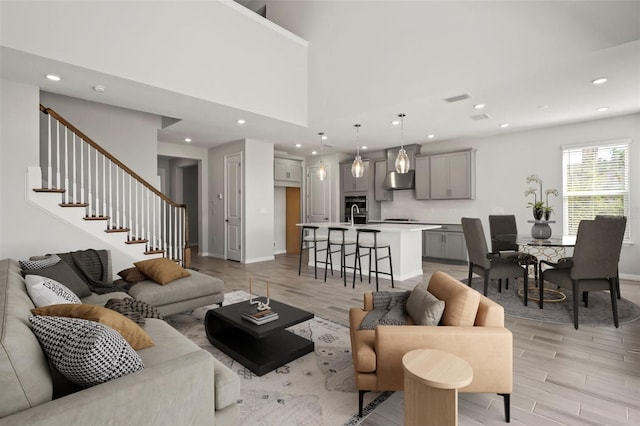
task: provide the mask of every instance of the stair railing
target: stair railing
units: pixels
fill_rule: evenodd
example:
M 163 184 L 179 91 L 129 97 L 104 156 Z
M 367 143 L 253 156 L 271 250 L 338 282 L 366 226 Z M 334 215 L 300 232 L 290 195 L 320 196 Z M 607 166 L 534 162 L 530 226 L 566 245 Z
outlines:
M 53 110 L 40 105 L 43 119 L 41 134 L 41 168 L 45 170 L 42 188 L 33 189 L 38 192 L 58 192 L 62 194 L 62 207 L 82 207 L 86 209 L 85 220 L 103 220 L 107 222 L 105 232 L 127 232 L 127 244 L 146 244 L 146 254 L 159 253 L 184 265 L 188 243 L 186 205 L 174 202 Z

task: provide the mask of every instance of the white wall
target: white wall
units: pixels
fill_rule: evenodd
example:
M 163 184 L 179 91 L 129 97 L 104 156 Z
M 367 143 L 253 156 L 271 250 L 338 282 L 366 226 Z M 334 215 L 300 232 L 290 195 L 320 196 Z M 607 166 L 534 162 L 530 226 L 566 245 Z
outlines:
M 470 148 L 476 148 L 476 200 L 430 201 L 415 200 L 414 191 L 395 191 L 393 202 L 382 202 L 382 217 L 410 217 L 418 219 L 459 223 L 461 217 L 480 217 L 488 234 L 488 214 L 516 214 L 519 232 L 528 233 L 532 225 L 526 222 L 533 217 L 526 204 L 533 199 L 524 196 L 524 191 L 530 186 L 525 179 L 529 174 L 536 174 L 544 181 L 542 189 L 555 188 L 562 192 L 562 162 L 561 146 L 572 144 L 614 140 L 627 138 L 632 140 L 630 164 L 631 196 L 631 206 L 628 224 L 634 244 L 624 245 L 621 256 L 620 271 L 623 276 L 633 275 L 640 279 L 640 248 L 637 244 L 640 240 L 640 147 L 640 113 L 613 118 L 483 138 L 459 140 L 445 143 L 424 144 L 421 153 Z M 548 200 L 556 212 L 552 217 L 557 222 L 551 225 L 554 235 L 562 235 L 562 194 L 557 198 L 553 197 Z
M 273 143 L 252 139 L 245 139 L 244 174 L 245 240 L 244 245 L 245 263 L 251 263 L 273 259 L 274 239 L 274 176 Z
M 274 246 L 273 250 L 274 254 L 286 253 L 286 187 L 274 187 Z
M 302 125 L 307 124 L 307 42 L 232 1 L 166 1 L 90 2 L 61 1 L 49 2 L 16 2 L 3 2 L 0 25 L 2 45 L 16 50 L 70 64 L 173 92 Z
M 78 230 L 73 226 L 51 215 L 46 211 L 28 202 L 25 191 L 32 191 L 26 184 L 27 167 L 39 165 L 40 92 L 38 87 L 21 84 L 5 80 L 0 80 L 0 103 L 1 107 L 0 122 L 0 183 L 0 206 L 1 210 L 0 223 L 0 258 L 26 259 L 30 256 L 95 248 L 114 249 L 106 246 L 104 242 Z M 132 261 L 128 256 L 113 252 L 112 256 L 114 273 L 131 266 Z

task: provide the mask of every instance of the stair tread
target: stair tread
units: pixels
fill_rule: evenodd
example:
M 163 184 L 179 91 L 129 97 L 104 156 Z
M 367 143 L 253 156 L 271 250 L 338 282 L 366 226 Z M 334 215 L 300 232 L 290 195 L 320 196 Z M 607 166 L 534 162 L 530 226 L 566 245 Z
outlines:
M 82 219 L 87 220 L 108 220 L 111 218 L 108 216 L 86 216 Z
M 87 203 L 60 203 L 59 206 L 64 207 L 86 207 L 90 205 Z
M 156 254 L 161 254 L 165 252 L 165 250 L 157 249 L 153 250 L 148 250 L 144 252 L 145 255 Z
M 34 193 L 35 192 L 50 193 L 62 193 L 66 192 L 66 189 L 56 188 L 33 188 Z
M 133 239 L 135 240 L 130 240 L 124 242 L 127 244 L 141 244 L 146 243 L 149 241 L 146 239 Z
M 130 229 L 128 228 L 110 228 L 105 230 L 106 233 L 116 233 L 125 232 L 129 232 Z

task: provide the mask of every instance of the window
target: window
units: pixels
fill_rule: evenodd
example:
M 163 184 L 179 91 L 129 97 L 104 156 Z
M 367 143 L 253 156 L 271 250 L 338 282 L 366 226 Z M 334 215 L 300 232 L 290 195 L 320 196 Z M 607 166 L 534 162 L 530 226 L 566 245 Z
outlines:
M 564 233 L 570 235 L 576 235 L 580 221 L 593 219 L 597 215 L 623 215 L 629 217 L 629 152 L 630 140 L 620 140 L 587 145 L 563 147 L 563 195 Z M 625 241 L 630 237 L 628 221 L 625 233 Z

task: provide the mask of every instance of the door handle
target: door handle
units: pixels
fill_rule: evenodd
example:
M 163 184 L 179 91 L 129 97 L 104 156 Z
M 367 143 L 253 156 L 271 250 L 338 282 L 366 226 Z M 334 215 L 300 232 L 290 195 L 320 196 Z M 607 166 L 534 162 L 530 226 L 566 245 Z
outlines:
M 224 219 L 226 220 L 224 221 L 228 223 L 230 221 L 228 219 Z

